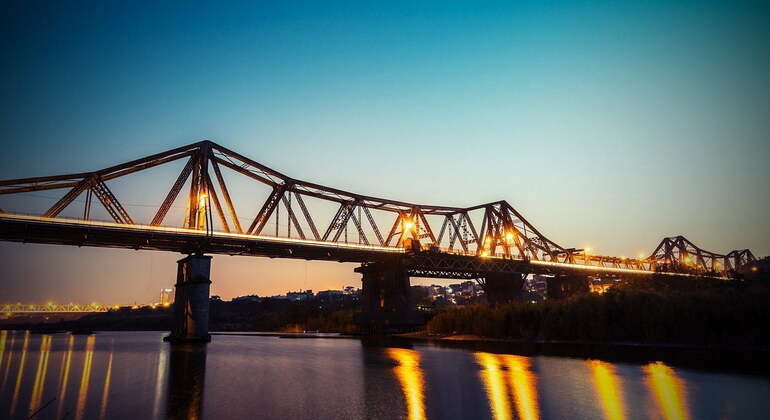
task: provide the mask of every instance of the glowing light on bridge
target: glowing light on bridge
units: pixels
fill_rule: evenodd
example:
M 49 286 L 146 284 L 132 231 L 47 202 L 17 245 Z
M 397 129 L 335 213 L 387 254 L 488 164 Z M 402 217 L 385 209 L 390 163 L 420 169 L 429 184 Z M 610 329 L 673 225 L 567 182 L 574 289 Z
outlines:
M 81 313 L 108 312 L 110 308 L 117 309 L 116 306 L 111 307 L 94 302 L 90 304 L 78 304 L 74 303 L 62 304 L 57 304 L 53 302 L 48 302 L 42 305 L 38 304 L 24 304 L 20 303 L 12 304 L 0 304 L 0 313 L 4 313 L 7 317 L 17 313 Z
M 672 368 L 660 362 L 649 364 L 643 368 L 647 375 L 646 380 L 647 385 L 654 397 L 656 403 L 662 415 L 665 420 L 686 420 L 690 418 L 686 400 L 686 391 L 685 387 Z
M 423 372 L 419 365 L 420 361 L 420 357 L 419 353 L 413 350 L 397 348 L 388 348 L 386 351 L 389 357 L 400 365 L 393 369 L 400 384 L 405 400 L 409 420 L 426 420 L 424 394 L 425 385 Z
M 625 420 L 625 408 L 621 382 L 615 371 L 615 367 L 611 364 L 596 360 L 590 360 L 587 363 L 592 374 L 593 382 L 605 419 L 610 420 Z

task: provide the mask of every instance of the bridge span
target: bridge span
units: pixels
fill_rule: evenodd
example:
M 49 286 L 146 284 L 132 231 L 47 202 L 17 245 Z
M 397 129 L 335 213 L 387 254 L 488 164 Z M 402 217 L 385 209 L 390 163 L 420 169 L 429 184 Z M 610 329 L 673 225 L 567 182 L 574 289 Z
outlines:
M 682 236 L 664 238 L 651 254 L 632 258 L 597 255 L 586 249 L 564 247 L 547 238 L 505 200 L 463 208 L 420 204 L 366 196 L 295 179 L 212 142 L 203 141 L 96 171 L 0 181 L 0 197 L 50 190 L 65 190 L 63 197 L 46 209 L 32 215 L 18 209 L 0 209 L 0 241 L 170 251 L 189 255 L 179 261 L 177 288 L 177 328 L 170 337 L 182 340 L 207 339 L 210 255 L 218 254 L 362 263 L 356 270 L 363 275 L 363 323 L 375 325 L 409 324 L 409 276 L 478 279 L 492 302 L 511 300 L 528 273 L 552 274 L 556 283 L 570 279 L 592 276 L 647 276 L 651 275 L 731 277 L 755 260 L 750 250 L 737 250 L 722 254 L 703 250 Z M 144 220 L 128 211 L 110 185 L 120 178 L 179 160 L 185 164 L 151 215 Z M 226 180 L 235 176 L 266 187 L 265 197 L 246 197 L 260 204 L 256 212 L 237 207 Z M 176 225 L 168 217 L 178 201 L 183 209 Z M 98 201 L 110 221 L 100 220 L 91 204 Z M 82 203 L 81 210 L 75 209 L 75 203 Z

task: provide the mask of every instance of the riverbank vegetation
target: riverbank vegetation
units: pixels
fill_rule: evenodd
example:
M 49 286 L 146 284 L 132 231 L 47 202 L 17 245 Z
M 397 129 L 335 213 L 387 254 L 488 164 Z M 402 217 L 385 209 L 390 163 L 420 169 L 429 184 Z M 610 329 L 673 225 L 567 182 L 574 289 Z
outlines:
M 534 341 L 547 340 L 724 345 L 770 345 L 770 291 L 766 281 L 728 281 L 709 279 L 667 279 L 661 276 L 623 282 L 601 295 L 584 293 L 561 300 L 551 300 L 535 304 L 519 302 L 495 306 L 477 305 L 445 310 L 431 319 L 427 326 L 427 333 L 442 335 L 469 334 L 487 337 Z

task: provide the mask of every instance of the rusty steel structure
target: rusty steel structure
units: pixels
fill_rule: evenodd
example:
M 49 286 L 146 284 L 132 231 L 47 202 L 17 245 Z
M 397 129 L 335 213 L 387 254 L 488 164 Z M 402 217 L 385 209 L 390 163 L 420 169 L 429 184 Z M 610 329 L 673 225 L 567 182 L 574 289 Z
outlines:
M 357 194 L 293 178 L 210 141 L 202 141 L 92 172 L 0 181 L 0 196 L 50 190 L 65 190 L 62 197 L 41 214 L 23 215 L 0 210 L 0 240 L 172 251 L 348 261 L 371 263 L 402 253 L 423 262 L 411 269 L 414 275 L 467 277 L 478 271 L 544 272 L 633 273 L 667 272 L 684 274 L 695 273 L 728 276 L 755 260 L 749 249 L 721 254 L 702 250 L 683 237 L 665 238 L 650 256 L 637 258 L 595 255 L 584 249 L 563 247 L 545 236 L 505 200 L 468 207 L 456 207 L 418 204 Z M 179 160 L 186 162 L 149 221 L 141 221 L 130 214 L 108 185 L 112 180 Z M 230 176 L 239 175 L 267 187 L 267 197 L 248 197 L 259 205 L 255 213 L 247 214 L 236 206 L 225 176 L 225 170 Z M 181 197 L 185 208 L 181 227 L 169 227 L 169 211 Z M 84 197 L 82 212 L 77 220 L 60 215 L 80 197 Z M 94 196 L 111 218 L 109 222 L 96 220 L 92 210 Z M 323 220 L 314 205 L 319 202 L 334 206 L 332 217 Z

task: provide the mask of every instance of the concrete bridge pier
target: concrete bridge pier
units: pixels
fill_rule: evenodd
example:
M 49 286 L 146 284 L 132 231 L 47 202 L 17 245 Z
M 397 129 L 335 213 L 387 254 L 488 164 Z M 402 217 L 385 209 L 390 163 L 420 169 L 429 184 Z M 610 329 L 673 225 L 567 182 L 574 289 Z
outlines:
M 364 265 L 355 269 L 355 271 L 362 274 L 362 291 L 361 304 L 362 312 L 356 316 L 356 320 L 363 330 L 371 333 L 406 330 L 418 325 L 422 324 L 423 318 L 411 308 L 410 293 L 410 282 L 408 273 L 400 263 L 380 263 Z
M 178 261 L 178 268 L 174 309 L 174 325 L 170 335 L 163 339 L 173 343 L 205 343 L 211 340 L 208 330 L 209 316 L 210 272 L 211 261 L 212 257 L 194 254 L 186 257 Z
M 511 302 L 517 298 L 521 292 L 526 274 L 516 273 L 489 273 L 485 275 L 482 287 L 487 298 L 487 302 L 491 305 L 503 304 Z

